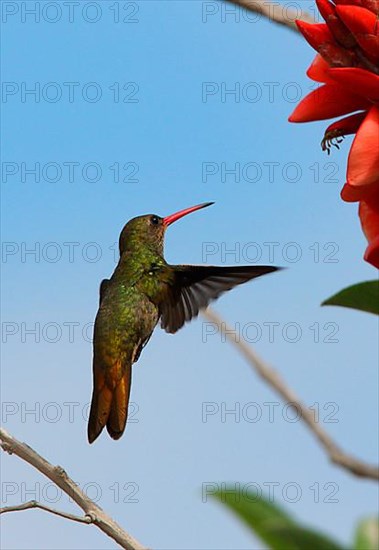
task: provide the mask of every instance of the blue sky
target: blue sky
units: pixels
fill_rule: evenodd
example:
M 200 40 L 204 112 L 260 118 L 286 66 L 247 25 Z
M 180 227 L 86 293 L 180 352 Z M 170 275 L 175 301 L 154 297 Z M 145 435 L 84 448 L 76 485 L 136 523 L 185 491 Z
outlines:
M 304 73 L 314 55 L 299 35 L 261 20 L 246 20 L 241 10 L 228 15 L 222 3 L 193 1 L 92 2 L 75 7 L 43 2 L 2 2 L 2 106 L 3 302 L 2 421 L 5 428 L 67 471 L 108 512 L 145 545 L 159 549 L 244 549 L 263 546 L 204 492 L 207 484 L 236 483 L 253 484 L 266 494 L 273 483 L 275 501 L 309 525 L 320 528 L 347 543 L 359 518 L 376 513 L 378 491 L 374 483 L 357 479 L 329 464 L 326 456 L 300 422 L 291 422 L 287 407 L 249 369 L 242 358 L 201 317 L 172 337 L 157 329 L 133 371 L 133 420 L 118 443 L 103 435 L 92 447 L 87 444 L 85 416 L 91 392 L 91 331 L 98 304 L 98 285 L 115 268 L 115 243 L 125 222 L 135 215 L 152 212 L 162 215 L 211 199 L 217 204 L 177 223 L 167 232 L 165 256 L 171 263 L 272 263 L 289 269 L 240 287 L 219 300 L 215 309 L 270 362 L 325 423 L 325 428 L 345 450 L 371 463 L 377 462 L 377 322 L 374 316 L 336 308 L 320 308 L 320 302 L 344 286 L 376 277 L 373 268 L 361 260 L 366 245 L 354 205 L 339 200 L 350 140 L 326 157 L 319 145 L 326 124 L 292 125 L 286 121 L 294 106 L 313 86 Z M 116 546 L 95 528 L 74 524 L 36 510 L 3 517 L 2 546 L 7 549 L 104 549 Z M 76 509 L 43 478 L 15 457 L 1 456 L 3 504 L 10 505 L 34 498 L 67 511 Z M 312 2 L 300 2 L 297 8 L 312 9 Z M 35 7 L 37 15 L 24 12 Z

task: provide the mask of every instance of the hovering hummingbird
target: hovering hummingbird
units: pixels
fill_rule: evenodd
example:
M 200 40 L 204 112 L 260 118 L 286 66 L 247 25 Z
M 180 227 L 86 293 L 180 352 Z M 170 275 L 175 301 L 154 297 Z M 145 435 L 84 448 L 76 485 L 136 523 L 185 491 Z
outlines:
M 230 267 L 194 265 L 169 265 L 163 257 L 164 235 L 167 227 L 184 216 L 213 204 L 208 202 L 178 212 L 163 218 L 156 215 L 142 215 L 131 220 L 124 226 L 119 239 L 119 262 L 111 278 L 102 281 L 100 287 L 100 302 L 95 322 L 93 346 L 93 390 L 88 429 L 88 439 L 91 444 L 106 426 L 109 434 L 113 439 L 119 439 L 125 430 L 131 384 L 132 365 L 136 362 L 159 320 L 163 329 L 169 333 L 175 333 L 188 321 L 197 316 L 200 310 L 207 307 L 210 301 L 217 299 L 221 294 L 246 281 L 280 269 L 272 266 L 240 266 Z

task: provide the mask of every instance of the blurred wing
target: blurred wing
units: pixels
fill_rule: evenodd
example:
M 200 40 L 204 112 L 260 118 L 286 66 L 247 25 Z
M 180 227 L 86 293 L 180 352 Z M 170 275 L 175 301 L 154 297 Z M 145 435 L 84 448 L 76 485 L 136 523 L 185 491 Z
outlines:
M 184 323 L 197 316 L 200 310 L 206 308 L 211 301 L 216 299 L 223 293 L 238 285 L 260 276 L 276 271 L 281 268 L 270 266 L 238 266 L 232 267 L 210 266 L 171 266 L 176 272 L 172 282 L 168 288 L 168 293 L 160 305 L 161 327 L 170 333 L 174 333 L 182 327 Z

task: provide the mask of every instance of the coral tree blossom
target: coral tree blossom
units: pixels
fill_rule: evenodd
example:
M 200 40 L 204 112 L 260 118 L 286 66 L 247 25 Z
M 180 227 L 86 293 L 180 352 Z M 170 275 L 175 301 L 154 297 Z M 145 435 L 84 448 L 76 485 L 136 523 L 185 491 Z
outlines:
M 318 53 L 307 72 L 309 77 L 322 85 L 305 97 L 295 109 L 289 119 L 292 122 L 306 122 L 337 117 L 344 117 L 329 126 L 326 130 L 322 143 L 323 150 L 327 150 L 329 155 L 331 146 L 338 146 L 346 134 L 355 134 L 348 160 L 346 182 L 341 193 L 342 199 L 348 202 L 359 201 L 359 214 L 363 230 L 369 243 L 364 256 L 366 261 L 379 268 L 379 0 L 325 0 L 315 0 L 325 23 L 312 24 L 297 20 L 298 28 L 308 42 Z

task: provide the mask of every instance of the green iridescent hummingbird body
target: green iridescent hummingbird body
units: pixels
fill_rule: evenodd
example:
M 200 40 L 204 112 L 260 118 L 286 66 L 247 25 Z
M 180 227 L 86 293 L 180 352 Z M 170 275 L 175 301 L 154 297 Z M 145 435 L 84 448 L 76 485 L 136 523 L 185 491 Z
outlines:
M 93 368 L 94 383 L 88 429 L 88 439 L 91 444 L 106 426 L 111 438 L 119 439 L 125 430 L 131 383 L 132 366 L 138 359 L 159 320 L 167 332 L 174 333 L 194 317 L 213 300 L 226 291 L 251 279 L 278 270 L 272 266 L 237 266 L 233 267 L 170 265 L 164 260 L 163 253 L 164 232 L 170 224 L 188 214 L 214 203 L 206 203 L 180 211 L 164 218 L 154 215 L 140 216 L 129 221 L 122 230 L 119 241 L 120 259 L 111 279 L 102 281 L 100 288 L 100 303 L 95 322 Z

